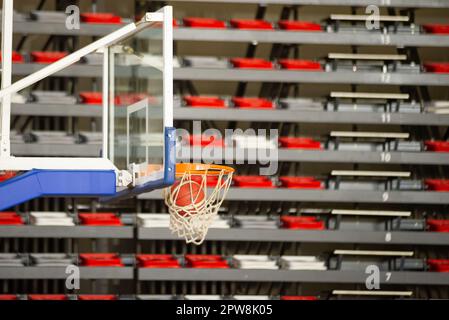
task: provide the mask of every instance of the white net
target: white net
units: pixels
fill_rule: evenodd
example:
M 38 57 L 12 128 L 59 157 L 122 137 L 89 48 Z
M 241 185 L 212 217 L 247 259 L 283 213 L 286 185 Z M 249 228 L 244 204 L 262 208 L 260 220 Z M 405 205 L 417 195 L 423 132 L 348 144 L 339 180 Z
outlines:
M 187 243 L 201 244 L 204 240 L 207 234 L 209 227 L 217 216 L 218 211 L 225 198 L 232 181 L 233 170 L 220 169 L 222 170 L 206 170 L 202 172 L 186 170 L 179 178 L 174 185 L 168 188 L 164 189 L 164 194 L 165 202 L 169 209 L 170 217 L 170 230 L 179 236 L 185 238 Z

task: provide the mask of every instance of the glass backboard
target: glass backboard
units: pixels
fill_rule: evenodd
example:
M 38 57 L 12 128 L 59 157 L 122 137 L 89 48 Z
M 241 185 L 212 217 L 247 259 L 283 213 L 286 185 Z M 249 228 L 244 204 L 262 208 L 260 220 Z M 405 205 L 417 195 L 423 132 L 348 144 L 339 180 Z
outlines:
M 166 25 L 161 21 L 154 24 L 130 38 L 124 40 L 109 48 L 109 114 L 108 157 L 119 170 L 128 170 L 132 175 L 133 187 L 139 187 L 150 184 L 158 187 L 171 183 L 167 178 L 174 169 L 174 141 L 172 113 L 173 96 L 172 91 L 173 82 L 172 75 L 173 57 L 171 39 L 169 45 L 166 40 L 172 38 L 165 33 L 171 32 L 172 25 Z
M 11 115 L 10 110 L 10 97 L 18 92 L 54 75 L 59 72 L 80 62 L 85 56 L 95 53 L 103 53 L 103 94 L 102 139 L 101 154 L 97 157 L 61 156 L 55 157 L 44 154 L 40 157 L 18 156 L 11 156 L 9 149 L 11 142 L 8 134 L 1 134 L 0 170 L 22 171 L 37 170 L 61 170 L 65 171 L 86 170 L 93 172 L 114 171 L 116 175 L 116 187 L 126 189 L 113 198 L 136 194 L 168 186 L 174 182 L 175 166 L 175 138 L 173 124 L 173 29 L 172 9 L 169 5 L 157 11 L 147 13 L 140 21 L 126 25 L 51 64 L 42 65 L 40 69 L 8 86 L 0 91 L 1 109 L 0 128 L 9 133 Z M 5 41 L 8 53 L 12 51 L 12 41 Z M 10 76 L 10 68 L 4 68 L 2 72 Z M 42 149 L 43 144 L 38 142 L 38 148 Z

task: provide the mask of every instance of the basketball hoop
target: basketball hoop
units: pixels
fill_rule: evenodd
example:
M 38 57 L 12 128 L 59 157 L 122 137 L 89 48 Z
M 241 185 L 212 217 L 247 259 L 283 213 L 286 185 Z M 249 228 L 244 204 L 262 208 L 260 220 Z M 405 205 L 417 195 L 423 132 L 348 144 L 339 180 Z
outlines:
M 170 230 L 175 233 L 180 237 L 184 237 L 187 243 L 201 244 L 204 240 L 209 227 L 216 217 L 219 209 L 226 196 L 232 181 L 234 169 L 230 167 L 210 164 L 185 163 L 176 165 L 176 182 L 171 187 L 164 189 L 164 196 L 165 202 L 169 209 L 170 217 Z

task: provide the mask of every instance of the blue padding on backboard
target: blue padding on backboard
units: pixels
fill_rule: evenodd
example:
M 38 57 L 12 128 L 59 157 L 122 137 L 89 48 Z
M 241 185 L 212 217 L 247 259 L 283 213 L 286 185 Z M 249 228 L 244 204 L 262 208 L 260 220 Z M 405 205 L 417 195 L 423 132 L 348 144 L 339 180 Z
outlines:
M 39 170 L 35 169 L 26 173 L 10 179 L 5 182 L 0 184 L 0 210 L 4 210 L 32 199 L 45 196 L 65 196 L 69 197 L 74 196 L 84 196 L 95 197 L 113 195 L 116 191 L 116 176 L 114 170 L 100 170 L 96 171 L 82 170 Z
M 161 189 L 170 186 L 175 182 L 176 160 L 176 138 L 175 133 L 176 129 L 172 127 L 166 127 L 164 131 L 165 138 L 164 159 L 164 174 L 162 179 L 151 181 L 136 187 L 126 189 L 119 192 L 111 197 L 106 197 L 101 199 L 102 202 L 106 202 L 119 200 L 129 198 L 143 193 L 152 191 L 157 189 Z

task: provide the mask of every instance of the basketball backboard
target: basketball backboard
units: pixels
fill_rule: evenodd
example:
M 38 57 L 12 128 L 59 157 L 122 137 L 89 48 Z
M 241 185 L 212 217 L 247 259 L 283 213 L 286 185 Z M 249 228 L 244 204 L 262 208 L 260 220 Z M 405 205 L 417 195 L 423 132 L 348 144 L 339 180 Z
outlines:
M 119 170 L 127 170 L 132 176 L 132 186 L 137 189 L 131 190 L 127 187 L 125 193 L 140 193 L 143 186 L 151 185 L 158 187 L 165 186 L 173 183 L 175 158 L 174 150 L 175 146 L 173 124 L 173 83 L 172 72 L 173 66 L 172 43 L 165 40 L 172 38 L 167 32 L 171 33 L 171 26 L 165 29 L 162 21 L 155 24 L 132 37 L 124 40 L 109 48 L 109 95 L 108 99 L 109 107 L 109 115 L 108 154 L 109 158 Z
M 167 6 L 156 12 L 146 13 L 141 21 L 126 25 L 106 36 L 67 56 L 10 85 L 5 84 L 0 92 L 1 106 L 1 126 L 0 171 L 58 170 L 60 172 L 88 171 L 93 173 L 100 171 L 114 171 L 116 178 L 116 193 L 109 198 L 121 198 L 164 187 L 173 183 L 175 176 L 175 141 L 173 123 L 173 29 L 172 7 Z M 85 56 L 95 52 L 103 54 L 102 83 L 103 81 L 102 141 L 101 154 L 97 157 L 16 157 L 10 154 L 10 134 L 3 134 L 10 122 L 11 95 L 25 89 L 42 80 L 78 62 Z M 3 35 L 2 57 L 11 56 L 12 44 L 10 36 Z M 3 76 L 10 78 L 11 68 L 7 67 L 2 70 Z M 12 24 L 3 28 L 12 32 Z

